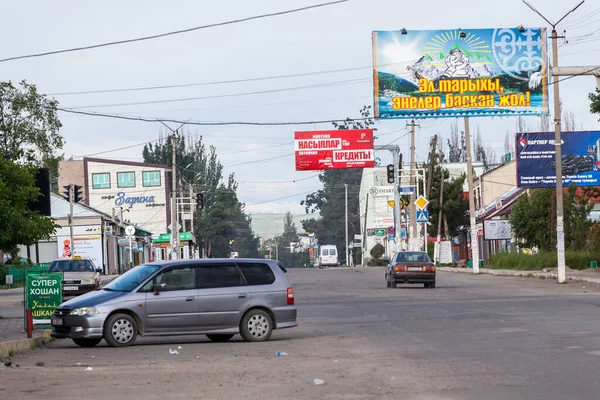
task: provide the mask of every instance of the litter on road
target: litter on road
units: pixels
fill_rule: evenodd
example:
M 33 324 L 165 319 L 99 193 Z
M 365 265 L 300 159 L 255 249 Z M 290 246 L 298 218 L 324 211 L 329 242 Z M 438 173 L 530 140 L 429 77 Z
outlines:
M 172 355 L 177 355 L 180 353 L 177 350 L 169 349 L 169 353 Z
M 322 385 L 326 382 L 320 379 L 314 379 L 313 381 L 314 385 Z
M 278 351 L 277 353 L 276 351 L 276 355 L 279 356 L 288 356 L 288 354 L 287 353 Z

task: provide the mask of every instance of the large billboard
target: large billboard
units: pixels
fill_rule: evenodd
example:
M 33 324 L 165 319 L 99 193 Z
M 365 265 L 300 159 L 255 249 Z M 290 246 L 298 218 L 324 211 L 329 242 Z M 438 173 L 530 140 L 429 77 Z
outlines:
M 555 158 L 556 158 L 554 132 L 550 133 L 519 133 L 516 138 L 517 156 L 517 186 L 522 187 L 556 187 Z M 600 131 L 571 131 L 562 133 L 562 158 L 563 186 L 567 186 L 572 183 L 576 183 L 579 187 L 600 185 Z
M 476 29 L 377 31 L 372 33 L 374 69 L 374 103 L 375 117 L 382 119 L 405 118 L 520 115 L 546 115 L 548 111 L 547 72 L 547 36 L 545 28 L 498 28 L 494 29 Z
M 373 129 L 358 129 L 356 130 L 336 130 L 295 132 L 295 150 L 296 170 L 318 170 L 352 168 L 374 168 L 374 154 Z

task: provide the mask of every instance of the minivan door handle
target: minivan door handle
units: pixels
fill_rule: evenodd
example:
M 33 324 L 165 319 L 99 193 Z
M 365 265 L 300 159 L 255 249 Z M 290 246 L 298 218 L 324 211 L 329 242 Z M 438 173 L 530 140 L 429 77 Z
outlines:
M 187 302 L 194 301 L 195 298 L 193 297 L 187 297 L 185 301 Z
M 247 297 L 247 295 L 245 294 L 242 294 L 238 295 L 238 297 L 239 299 L 243 299 Z

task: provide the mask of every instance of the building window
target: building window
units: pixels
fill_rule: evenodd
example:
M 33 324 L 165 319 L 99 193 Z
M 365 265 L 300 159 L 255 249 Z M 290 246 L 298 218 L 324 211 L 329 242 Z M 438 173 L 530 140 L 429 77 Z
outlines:
M 96 174 L 92 174 L 93 188 L 94 189 L 106 189 L 111 187 L 110 178 L 110 174 L 108 173 L 98 173 Z
M 135 187 L 135 173 L 133 172 L 120 172 L 118 173 L 117 174 L 117 187 L 120 188 Z
M 374 197 L 374 212 L 377 213 L 386 213 L 390 209 L 388 204 L 388 200 L 387 196 L 380 196 L 378 197 Z
M 161 182 L 160 171 L 146 171 L 144 172 L 143 173 L 143 187 L 161 186 Z

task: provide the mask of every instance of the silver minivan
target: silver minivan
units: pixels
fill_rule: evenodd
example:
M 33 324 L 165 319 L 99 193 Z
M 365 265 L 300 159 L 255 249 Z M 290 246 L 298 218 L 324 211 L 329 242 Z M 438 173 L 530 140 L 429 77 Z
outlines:
M 211 259 L 168 261 L 140 265 L 128 271 L 97 291 L 80 296 L 61 304 L 52 315 L 52 338 L 70 338 L 80 347 L 94 347 L 103 339 L 111 346 L 122 347 L 132 345 L 138 336 L 196 335 L 203 334 L 213 341 L 222 342 L 230 340 L 235 334 L 240 334 L 245 341 L 265 341 L 269 339 L 274 329 L 283 329 L 297 326 L 293 289 L 285 274 L 286 270 L 280 267 L 276 261 L 260 259 Z

